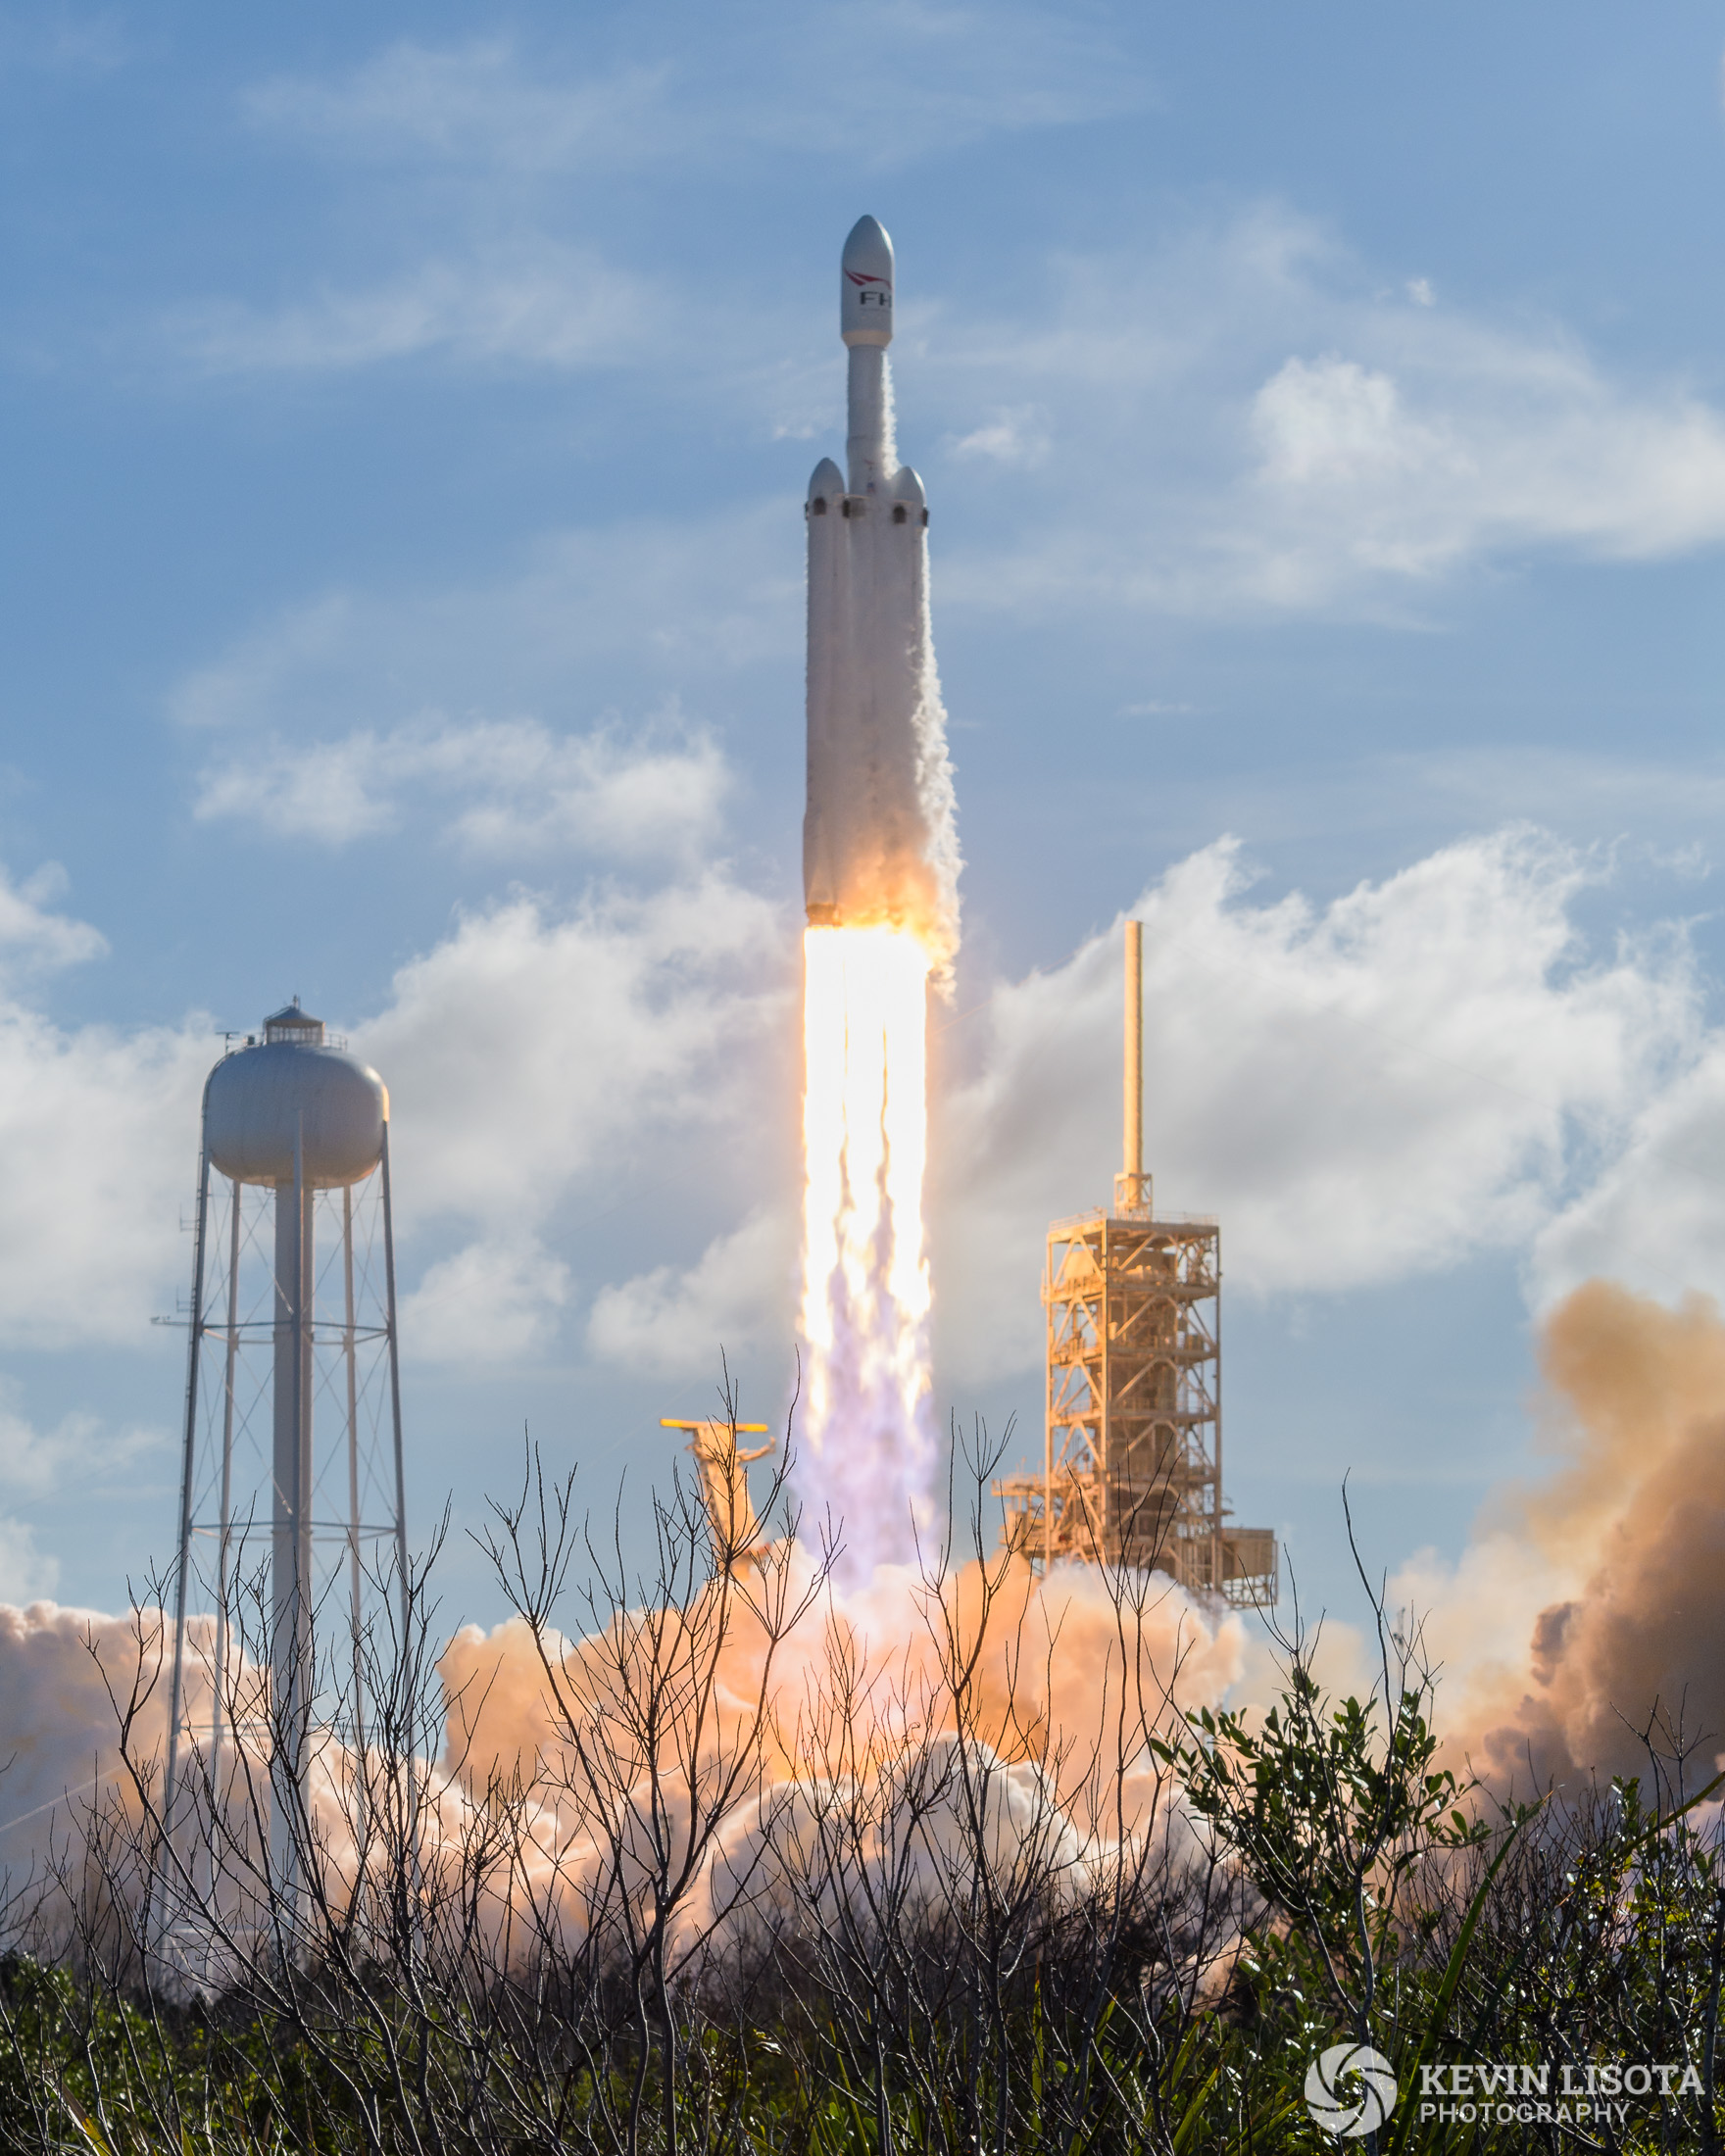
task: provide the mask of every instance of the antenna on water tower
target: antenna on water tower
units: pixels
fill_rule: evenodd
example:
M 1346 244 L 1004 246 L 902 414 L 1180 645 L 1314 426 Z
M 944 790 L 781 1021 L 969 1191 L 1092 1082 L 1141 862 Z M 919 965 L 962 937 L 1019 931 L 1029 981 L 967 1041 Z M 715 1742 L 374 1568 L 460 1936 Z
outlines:
M 387 1090 L 376 1073 L 327 1040 L 323 1022 L 303 1010 L 297 997 L 213 1068 L 204 1090 L 174 1599 L 174 1632 L 163 1818 L 166 1844 L 224 1796 L 223 1748 L 256 1745 L 257 1718 L 235 1710 L 246 1645 L 269 1665 L 270 1885 L 285 1936 L 292 1938 L 301 1889 L 320 1675 L 314 1616 L 346 1580 L 347 1667 L 324 1661 L 322 1679 L 345 1693 L 342 1738 L 364 1756 L 366 1708 L 362 1686 L 367 1600 L 395 1590 L 405 1619 L 408 1583 Z M 265 1517 L 269 1521 L 267 1639 L 249 1643 L 235 1614 L 245 1605 L 246 1566 Z M 164 1891 L 153 1944 L 172 1931 L 174 1914 Z M 194 1593 L 214 1615 L 187 1642 Z

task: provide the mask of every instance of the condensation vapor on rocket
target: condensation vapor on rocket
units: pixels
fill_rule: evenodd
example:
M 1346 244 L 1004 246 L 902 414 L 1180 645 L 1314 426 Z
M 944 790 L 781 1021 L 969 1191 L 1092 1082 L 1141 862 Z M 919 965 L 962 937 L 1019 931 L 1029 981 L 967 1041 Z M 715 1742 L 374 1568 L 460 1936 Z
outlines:
M 808 498 L 808 782 L 804 855 L 807 918 L 812 926 L 892 926 L 913 930 L 937 969 L 949 963 L 958 942 L 958 854 L 952 778 L 930 625 L 924 488 L 914 469 L 897 463 L 887 347 L 893 335 L 893 251 L 879 221 L 864 216 L 846 241 L 841 268 L 841 333 L 849 354 L 848 477 L 827 458 L 813 471 Z
M 808 1358 L 802 1485 L 814 1509 L 842 1527 L 841 1584 L 863 1582 L 879 1562 L 915 1562 L 918 1531 L 934 1518 L 939 1449 L 932 1419 L 928 1360 L 930 1287 L 921 1214 L 926 1146 L 925 1047 L 927 979 L 948 974 L 958 942 L 958 855 L 952 776 L 929 620 L 925 493 L 916 472 L 897 462 L 887 352 L 893 329 L 893 251 L 884 227 L 866 216 L 851 231 L 841 261 L 841 332 L 849 354 L 848 473 L 823 459 L 808 494 L 808 786 L 804 852 L 807 917 L 804 1330 Z

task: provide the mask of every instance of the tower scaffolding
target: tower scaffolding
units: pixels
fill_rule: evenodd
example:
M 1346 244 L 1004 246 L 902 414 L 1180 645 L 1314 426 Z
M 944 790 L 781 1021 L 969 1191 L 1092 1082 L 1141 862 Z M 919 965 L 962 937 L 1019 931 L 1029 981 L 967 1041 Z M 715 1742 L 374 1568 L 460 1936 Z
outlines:
M 1005 1503 L 1007 1541 L 1040 1568 L 1063 1558 L 1163 1571 L 1191 1592 L 1252 1606 L 1274 1603 L 1279 1586 L 1278 1550 L 1271 1530 L 1230 1525 L 1222 1488 L 1219 1225 L 1205 1216 L 1158 1216 L 1142 1154 L 1142 923 L 1125 923 L 1123 1156 L 1111 1205 L 1055 1222 L 1049 1230 L 1042 1293 L 1047 1317 L 1045 1460 L 1043 1472 L 1004 1478 L 994 1488 Z

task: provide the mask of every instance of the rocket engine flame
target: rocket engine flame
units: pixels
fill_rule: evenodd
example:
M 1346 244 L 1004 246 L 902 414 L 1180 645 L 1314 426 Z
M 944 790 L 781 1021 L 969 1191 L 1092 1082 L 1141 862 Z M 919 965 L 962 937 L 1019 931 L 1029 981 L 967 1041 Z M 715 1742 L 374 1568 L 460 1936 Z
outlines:
M 835 1568 L 840 1581 L 862 1583 L 883 1562 L 915 1564 L 917 1531 L 932 1521 L 938 1461 L 927 1361 L 931 1290 L 922 1220 L 926 1143 L 925 1052 L 929 956 L 916 935 L 889 927 L 811 928 L 806 932 L 805 1250 L 802 1323 L 809 1353 L 803 1484 L 816 1513 L 829 1512 L 845 1545 Z

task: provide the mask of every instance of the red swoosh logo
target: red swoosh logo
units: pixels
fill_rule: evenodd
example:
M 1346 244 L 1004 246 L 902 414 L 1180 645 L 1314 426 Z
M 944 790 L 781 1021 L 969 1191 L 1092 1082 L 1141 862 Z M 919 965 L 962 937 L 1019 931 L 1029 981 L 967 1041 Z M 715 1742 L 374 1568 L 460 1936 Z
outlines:
M 890 285 L 890 280 L 876 275 L 846 270 L 844 273 L 855 285 L 877 284 Z

